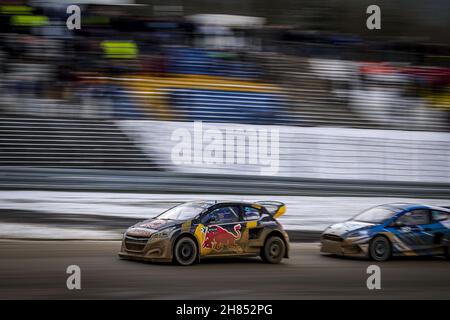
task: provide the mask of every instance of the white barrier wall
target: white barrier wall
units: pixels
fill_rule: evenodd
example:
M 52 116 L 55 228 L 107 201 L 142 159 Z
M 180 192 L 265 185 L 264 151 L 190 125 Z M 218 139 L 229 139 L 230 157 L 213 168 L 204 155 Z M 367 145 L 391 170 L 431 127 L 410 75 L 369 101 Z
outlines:
M 121 128 L 147 153 L 157 160 L 158 165 L 168 170 L 190 173 L 207 173 L 240 174 L 310 178 L 403 181 L 434 182 L 450 182 L 450 133 L 409 131 L 311 127 L 274 126 L 180 122 L 142 121 L 127 120 L 118 122 Z

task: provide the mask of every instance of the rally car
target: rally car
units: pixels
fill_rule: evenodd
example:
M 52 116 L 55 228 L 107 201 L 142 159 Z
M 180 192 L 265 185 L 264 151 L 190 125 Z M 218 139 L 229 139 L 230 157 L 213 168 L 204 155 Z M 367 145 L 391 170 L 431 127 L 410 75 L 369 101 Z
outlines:
M 444 255 L 449 257 L 450 234 L 450 211 L 448 207 L 437 207 L 418 204 L 398 203 L 377 206 L 366 210 L 345 222 L 332 225 L 325 230 L 321 236 L 321 252 L 347 256 L 368 257 L 376 261 L 386 261 L 392 256 L 401 256 Z
M 172 261 L 180 265 L 190 265 L 205 258 L 231 256 L 260 256 L 267 263 L 278 263 L 284 258 L 288 258 L 289 246 L 288 236 L 276 218 L 280 217 L 287 209 L 282 202 L 267 201 L 263 202 L 197 201 L 186 203 L 173 207 L 154 218 L 136 224 L 128 229 L 124 234 L 119 256 L 125 258 L 152 261 Z

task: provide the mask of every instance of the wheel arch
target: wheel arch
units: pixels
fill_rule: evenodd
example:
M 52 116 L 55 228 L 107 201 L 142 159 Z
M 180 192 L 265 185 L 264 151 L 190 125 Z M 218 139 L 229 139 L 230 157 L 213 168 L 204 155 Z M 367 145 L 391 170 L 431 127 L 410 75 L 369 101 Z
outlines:
M 286 249 L 285 251 L 284 258 L 289 258 L 289 244 L 288 244 L 286 239 L 282 232 L 278 230 L 271 230 L 266 236 L 263 243 L 263 249 L 268 239 L 273 236 L 277 236 L 281 238 L 284 244 Z
M 383 233 L 377 233 L 373 235 L 369 241 L 369 243 L 373 243 L 371 242 L 377 237 L 383 237 L 387 239 L 391 246 L 393 245 L 393 243 L 389 236 L 387 234 Z
M 391 252 L 390 251 L 390 256 L 391 258 L 394 254 L 393 250 L 394 248 L 394 244 L 392 240 L 387 234 L 383 233 L 377 233 L 373 235 L 369 241 L 369 245 L 368 252 L 369 258 L 370 256 L 370 246 L 371 246 L 373 241 L 378 237 L 382 237 L 386 239 L 388 242 L 390 246 Z
M 171 255 L 173 256 L 170 258 L 174 259 L 174 252 L 176 243 L 181 239 L 185 237 L 191 238 L 195 243 L 197 247 L 197 262 L 201 261 L 200 260 L 200 245 L 198 239 L 192 234 L 188 232 L 184 232 L 179 234 L 175 237 L 174 238 L 172 242 Z

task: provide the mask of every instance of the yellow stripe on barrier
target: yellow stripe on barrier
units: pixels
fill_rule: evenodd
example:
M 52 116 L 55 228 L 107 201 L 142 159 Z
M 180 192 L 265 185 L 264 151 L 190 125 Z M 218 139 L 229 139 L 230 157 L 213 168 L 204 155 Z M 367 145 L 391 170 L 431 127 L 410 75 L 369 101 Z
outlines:
M 119 59 L 133 59 L 137 57 L 138 53 L 138 47 L 134 42 L 130 41 L 111 41 L 107 40 L 100 43 L 104 51 L 104 55 L 108 58 Z
M 46 16 L 26 15 L 15 15 L 11 17 L 11 25 L 16 26 L 23 26 L 34 27 L 43 26 L 47 25 L 49 21 L 47 17 Z
M 118 82 L 128 90 L 135 96 L 140 96 L 139 103 L 154 116 L 158 116 L 161 120 L 169 120 L 173 119 L 170 107 L 168 101 L 168 94 L 171 89 L 215 90 L 222 91 L 244 92 L 255 93 L 281 93 L 281 89 L 271 84 L 233 79 L 221 77 L 202 75 L 183 75 L 169 74 L 163 77 L 134 75 L 114 78 L 110 77 L 89 77 L 86 79 L 94 79 L 109 82 Z
M 32 14 L 33 8 L 28 6 L 14 5 L 5 5 L 0 7 L 0 12 L 1 14 L 10 15 L 28 15 Z

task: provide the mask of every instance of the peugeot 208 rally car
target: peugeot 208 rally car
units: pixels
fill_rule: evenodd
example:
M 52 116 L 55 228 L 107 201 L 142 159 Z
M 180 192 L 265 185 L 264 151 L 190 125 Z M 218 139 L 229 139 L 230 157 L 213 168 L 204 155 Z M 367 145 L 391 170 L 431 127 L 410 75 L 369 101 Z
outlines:
M 288 258 L 289 246 L 288 235 L 276 219 L 284 213 L 286 209 L 283 203 L 270 201 L 253 203 L 237 202 L 198 201 L 185 203 L 174 207 L 154 218 L 136 224 L 128 229 L 124 234 L 119 257 L 151 261 L 173 261 L 181 265 L 190 265 L 204 258 L 231 256 L 260 256 L 267 263 L 278 263 L 284 258 Z
M 414 204 L 395 203 L 377 206 L 364 211 L 346 222 L 335 224 L 327 228 L 321 236 L 321 251 L 338 255 L 368 257 L 377 261 L 384 261 L 393 256 L 445 255 L 449 257 L 450 233 L 450 212 L 448 208 Z

